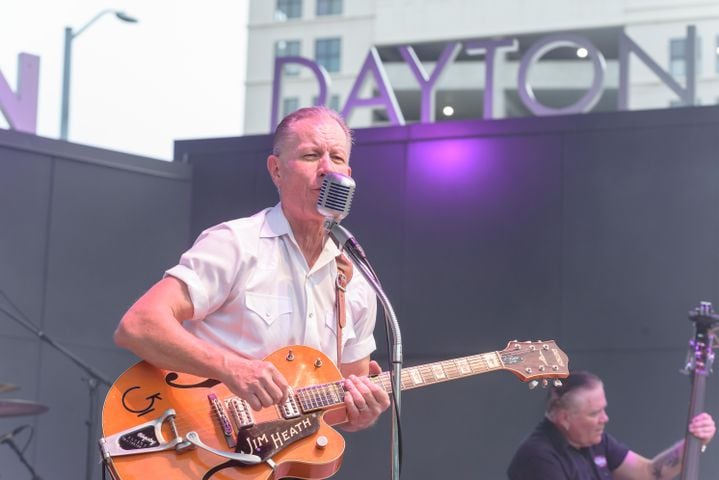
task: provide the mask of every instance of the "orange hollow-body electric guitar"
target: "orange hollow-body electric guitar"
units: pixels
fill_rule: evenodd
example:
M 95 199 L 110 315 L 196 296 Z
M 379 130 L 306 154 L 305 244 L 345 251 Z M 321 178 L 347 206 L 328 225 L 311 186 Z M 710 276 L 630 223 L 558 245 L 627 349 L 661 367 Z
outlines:
M 335 365 L 322 353 L 308 347 L 290 346 L 276 351 L 265 359 L 277 367 L 293 388 L 286 404 L 255 411 L 218 381 L 156 368 L 145 362 L 139 362 L 122 374 L 113 385 L 106 398 L 102 416 L 103 436 L 100 440 L 100 449 L 108 469 L 115 480 L 137 480 L 151 478 L 169 478 L 181 480 L 272 480 L 288 477 L 319 479 L 333 475 L 340 467 L 345 446 L 343 437 L 330 426 L 346 421 L 342 376 Z M 521 342 L 513 341 L 503 350 L 406 368 L 401 373 L 402 391 L 497 370 L 509 370 L 524 381 L 568 377 L 568 358 L 553 342 Z M 387 371 L 371 379 L 391 393 L 391 378 Z

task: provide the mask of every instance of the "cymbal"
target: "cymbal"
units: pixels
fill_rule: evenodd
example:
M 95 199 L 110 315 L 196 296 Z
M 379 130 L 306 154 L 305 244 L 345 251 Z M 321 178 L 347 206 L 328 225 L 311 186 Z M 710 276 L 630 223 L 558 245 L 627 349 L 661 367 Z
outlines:
M 15 399 L 0 399 L 0 417 L 22 416 L 39 414 L 47 411 L 49 407 L 40 403 L 32 401 Z
M 0 393 L 5 393 L 17 390 L 19 388 L 17 385 L 0 383 Z

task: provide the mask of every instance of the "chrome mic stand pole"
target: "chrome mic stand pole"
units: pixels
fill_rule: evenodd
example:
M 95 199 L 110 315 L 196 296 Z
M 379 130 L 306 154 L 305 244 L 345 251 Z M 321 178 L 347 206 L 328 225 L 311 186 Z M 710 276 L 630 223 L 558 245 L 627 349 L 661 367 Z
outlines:
M 403 358 L 400 328 L 392 306 L 363 251 L 350 232 L 333 220 L 327 220 L 325 227 L 329 232 L 330 236 L 347 252 L 353 263 L 372 287 L 383 306 L 391 342 L 390 361 L 392 365 L 391 375 L 392 383 L 392 463 L 391 467 L 393 480 L 398 480 L 400 472 L 399 443 L 399 424 L 401 409 L 401 375 Z

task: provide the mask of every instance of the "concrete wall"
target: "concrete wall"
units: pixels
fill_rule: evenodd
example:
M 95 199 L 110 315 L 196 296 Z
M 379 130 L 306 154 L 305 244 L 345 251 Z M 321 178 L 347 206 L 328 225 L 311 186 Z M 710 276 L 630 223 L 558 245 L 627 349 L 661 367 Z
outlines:
M 85 372 L 65 356 L 9 317 L 8 313 L 32 323 L 47 336 L 112 381 L 137 359 L 113 346 L 111 335 L 122 313 L 144 290 L 161 277 L 162 271 L 173 264 L 189 242 L 190 170 L 189 166 L 102 150 L 0 129 L 0 310 L 0 383 L 12 383 L 21 389 L 0 395 L 0 435 L 26 423 L 35 428 L 25 456 L 41 478 L 74 480 L 85 478 L 88 412 L 90 405 Z M 2 401 L 13 398 L 39 402 L 49 407 L 48 412 L 35 416 L 3 417 Z M 0 477 L 8 479 L 30 479 L 30 474 L 7 445 L 0 445 Z M 96 445 L 98 432 L 92 432 L 92 478 L 101 478 Z M 30 432 L 26 429 L 14 441 L 22 449 Z M 108 388 L 100 386 L 97 391 L 100 407 Z

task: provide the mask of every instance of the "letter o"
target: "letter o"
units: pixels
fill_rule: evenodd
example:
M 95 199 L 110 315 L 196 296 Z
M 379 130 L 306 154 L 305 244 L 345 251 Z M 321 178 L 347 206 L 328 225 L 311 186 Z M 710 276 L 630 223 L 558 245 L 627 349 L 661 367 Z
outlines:
M 585 37 L 565 33 L 546 36 L 534 44 L 524 55 L 521 60 L 518 75 L 518 93 L 525 106 L 535 115 L 544 116 L 589 112 L 599 100 L 604 81 L 606 66 L 606 61 L 602 53 Z M 574 104 L 560 108 L 552 108 L 539 103 L 531 86 L 528 82 L 528 71 L 543 55 L 556 48 L 567 47 L 586 47 L 593 65 L 594 77 L 589 90 Z

